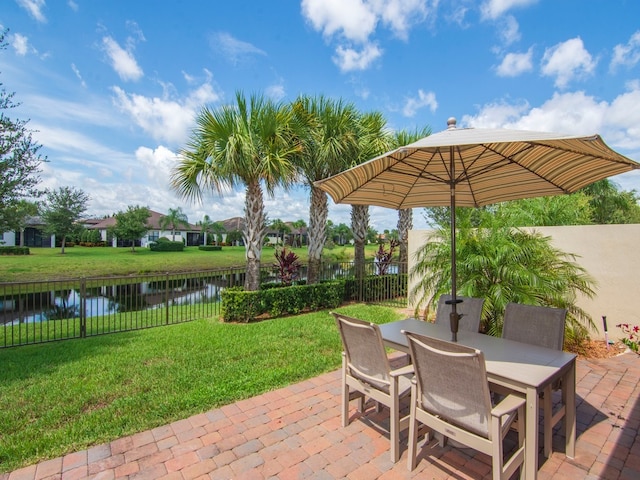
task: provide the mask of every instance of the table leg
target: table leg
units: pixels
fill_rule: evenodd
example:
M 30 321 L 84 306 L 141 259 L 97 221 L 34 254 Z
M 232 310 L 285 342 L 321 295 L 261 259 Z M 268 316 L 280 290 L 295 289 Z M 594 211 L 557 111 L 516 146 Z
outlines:
M 539 398 L 538 391 L 534 388 L 527 388 L 526 393 L 526 434 L 525 438 L 526 442 L 525 457 L 525 478 L 530 479 L 536 479 L 538 468 L 538 440 Z
M 563 396 L 565 399 L 566 410 L 565 415 L 565 436 L 566 438 L 565 453 L 568 458 L 575 458 L 576 427 L 576 364 L 575 358 L 571 366 L 568 370 L 562 382 Z

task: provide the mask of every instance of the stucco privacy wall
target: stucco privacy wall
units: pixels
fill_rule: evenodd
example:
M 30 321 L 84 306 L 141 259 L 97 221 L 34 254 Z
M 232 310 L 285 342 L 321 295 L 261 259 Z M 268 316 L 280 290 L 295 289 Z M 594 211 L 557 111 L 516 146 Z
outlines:
M 562 251 L 576 255 L 576 261 L 597 281 L 596 294 L 592 300 L 581 296 L 578 300 L 578 305 L 591 315 L 598 329 L 591 333 L 592 338 L 604 340 L 604 331 L 602 321 L 603 314 L 607 319 L 609 340 L 621 338 L 622 332 L 614 326 L 620 323 L 640 324 L 640 224 L 628 225 L 564 226 L 560 227 L 538 227 L 531 229 L 550 237 L 553 245 Z M 412 230 L 409 234 L 409 269 L 414 264 L 416 250 L 424 243 L 429 232 L 425 230 Z M 416 279 L 410 278 L 409 283 L 411 289 L 415 285 Z

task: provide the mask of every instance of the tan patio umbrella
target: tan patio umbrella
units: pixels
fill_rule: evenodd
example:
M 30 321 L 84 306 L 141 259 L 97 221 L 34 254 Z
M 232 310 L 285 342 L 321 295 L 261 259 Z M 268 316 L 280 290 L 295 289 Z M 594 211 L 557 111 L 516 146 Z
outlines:
M 455 206 L 477 207 L 510 200 L 571 193 L 604 178 L 640 168 L 640 164 L 610 149 L 599 135 L 585 136 L 571 136 L 552 133 L 501 129 L 456 128 L 455 118 L 449 118 L 447 130 L 428 136 L 408 145 L 401 147 L 314 184 L 328 193 L 336 203 L 379 206 L 397 209 L 438 206 L 451 206 L 452 276 L 451 324 L 452 338 L 456 342 L 459 316 L 456 310 L 456 299 Z

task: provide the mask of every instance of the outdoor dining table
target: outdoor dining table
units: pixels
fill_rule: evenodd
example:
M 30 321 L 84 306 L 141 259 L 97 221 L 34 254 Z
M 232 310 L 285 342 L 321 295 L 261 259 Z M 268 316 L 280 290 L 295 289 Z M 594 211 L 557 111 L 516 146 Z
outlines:
M 477 333 L 458 331 L 457 342 L 482 351 L 485 358 L 487 375 L 490 382 L 524 394 L 526 398 L 526 443 L 525 460 L 526 479 L 536 479 L 538 469 L 538 441 L 539 395 L 546 386 L 561 378 L 562 392 L 566 408 L 564 423 L 566 435 L 565 453 L 568 458 L 575 458 L 576 420 L 575 396 L 576 378 L 576 355 L 574 354 Z M 409 353 L 407 338 L 401 331 L 408 331 L 447 341 L 451 341 L 451 332 L 449 327 L 411 318 L 379 325 L 383 340 L 386 346 Z

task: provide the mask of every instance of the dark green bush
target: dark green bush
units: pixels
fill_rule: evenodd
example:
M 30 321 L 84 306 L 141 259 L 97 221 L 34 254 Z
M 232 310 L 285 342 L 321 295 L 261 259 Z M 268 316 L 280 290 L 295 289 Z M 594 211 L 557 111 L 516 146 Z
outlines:
M 225 322 L 250 322 L 261 316 L 274 317 L 295 314 L 305 311 L 310 311 L 338 307 L 343 301 L 345 294 L 345 281 L 332 281 L 313 285 L 297 285 L 278 288 L 271 287 L 261 290 L 248 292 L 241 287 L 234 287 L 223 290 L 221 297 L 222 303 L 221 307 L 222 317 Z
M 28 247 L 10 246 L 0 246 L 0 255 L 29 255 L 30 251 Z
M 168 239 L 160 237 L 156 242 L 150 242 L 149 246 L 150 250 L 155 251 L 163 252 L 172 251 L 184 251 L 184 243 L 181 241 L 172 241 Z
M 222 250 L 222 246 L 216 245 L 201 245 L 197 248 L 200 250 L 207 251 L 218 251 Z
M 346 294 L 345 300 L 355 300 L 368 302 L 373 301 L 389 300 L 398 297 L 407 295 L 407 291 L 408 279 L 407 274 L 390 274 L 388 275 L 371 275 L 364 278 L 362 289 L 362 298 L 360 298 L 359 291 L 359 286 L 357 282 L 354 278 L 348 279 L 345 286 Z

